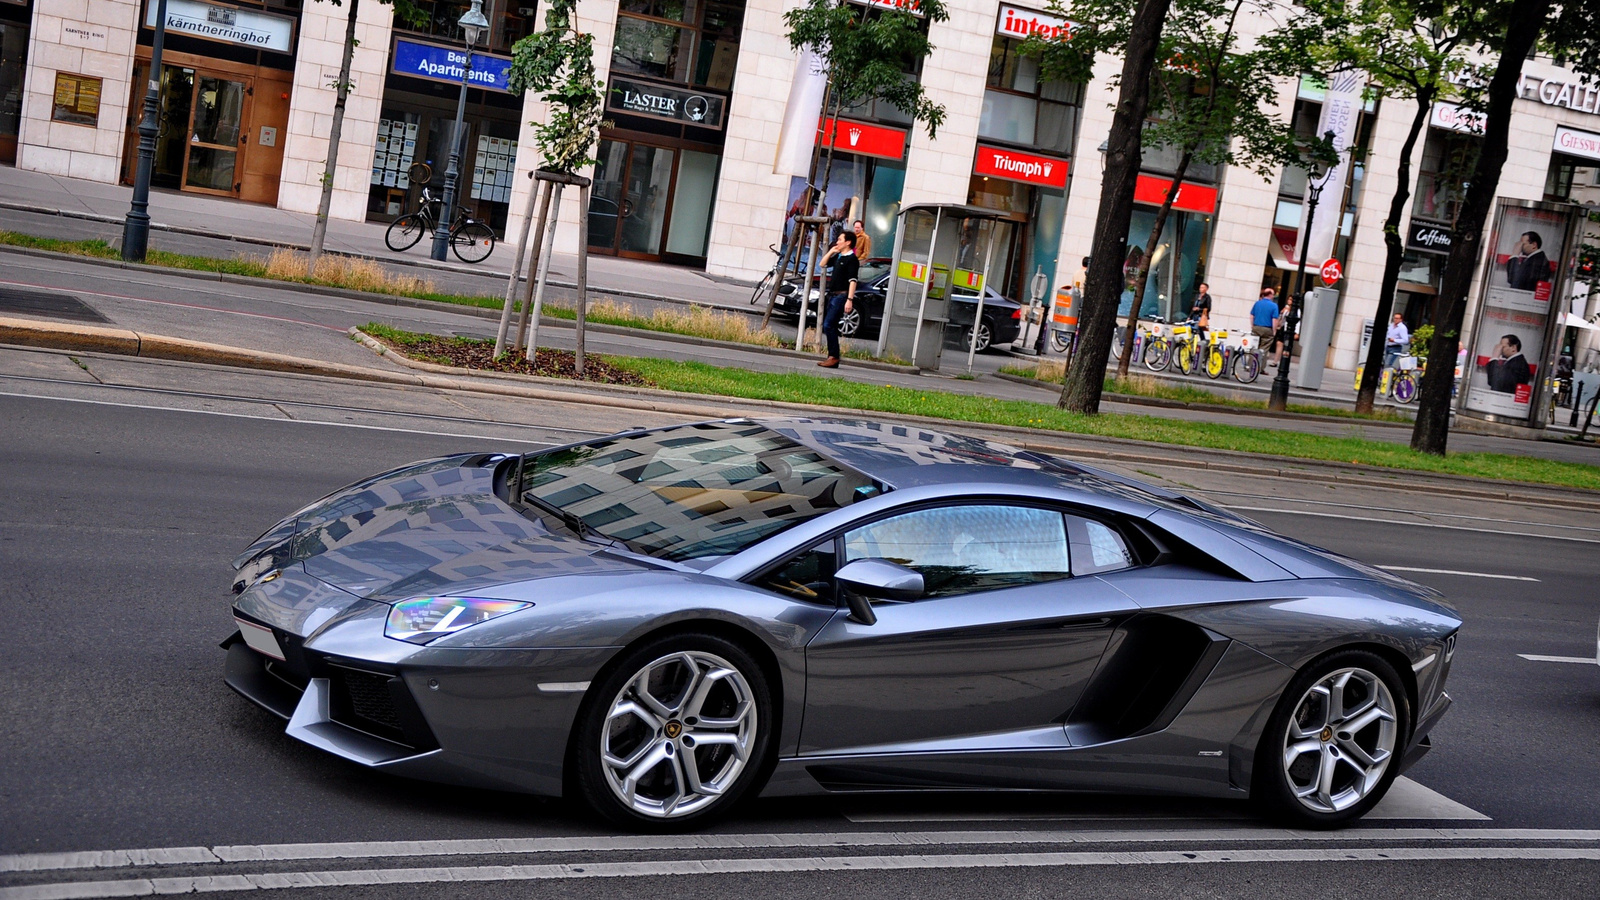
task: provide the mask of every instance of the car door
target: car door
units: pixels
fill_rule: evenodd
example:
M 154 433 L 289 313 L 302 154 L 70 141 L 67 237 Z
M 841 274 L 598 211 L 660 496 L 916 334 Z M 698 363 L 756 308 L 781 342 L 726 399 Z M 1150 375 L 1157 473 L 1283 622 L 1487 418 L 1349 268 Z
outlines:
M 836 543 L 840 566 L 859 558 L 886 558 L 923 573 L 927 595 L 909 602 L 874 602 L 875 625 L 861 625 L 841 610 L 808 645 L 806 705 L 800 743 L 801 754 L 925 752 L 1065 745 L 1063 723 L 1094 669 L 1118 621 L 1138 609 L 1125 595 L 1096 578 L 1071 575 L 1067 518 L 1061 510 L 1017 503 L 992 502 L 934 506 L 891 515 L 846 532 Z

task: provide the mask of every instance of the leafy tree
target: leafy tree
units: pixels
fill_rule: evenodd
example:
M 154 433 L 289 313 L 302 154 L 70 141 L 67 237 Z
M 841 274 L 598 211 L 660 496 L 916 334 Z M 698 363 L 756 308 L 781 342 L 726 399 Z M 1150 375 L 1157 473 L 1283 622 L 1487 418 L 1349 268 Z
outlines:
M 512 93 L 519 95 L 530 90 L 544 92 L 542 98 L 551 108 L 546 123 L 534 125 L 535 144 L 543 160 L 542 168 L 569 176 L 596 162 L 590 154 L 597 141 L 603 118 L 603 83 L 597 78 L 593 55 L 593 36 L 576 30 L 572 19 L 577 0 L 551 0 L 547 8 L 545 28 L 514 43 L 508 84 Z
M 1479 92 L 1471 86 L 1484 80 L 1472 61 L 1474 49 L 1491 36 L 1491 6 L 1454 0 L 1305 0 L 1300 23 L 1302 30 L 1319 32 L 1323 37 L 1310 45 L 1321 69 L 1362 71 L 1385 99 L 1412 100 L 1414 107 L 1409 128 L 1399 151 L 1396 185 L 1382 229 L 1387 255 L 1374 319 L 1376 331 L 1384 328 L 1390 317 L 1405 249 L 1400 228 L 1412 191 L 1411 159 L 1436 102 L 1456 102 L 1470 109 L 1482 107 Z M 1380 379 L 1385 344 L 1375 336 L 1370 344 L 1355 405 L 1358 412 L 1372 411 Z
M 343 44 L 340 73 L 336 82 L 330 86 L 337 90 L 317 216 L 311 241 L 309 267 L 314 268 L 324 249 L 328 219 L 330 214 L 337 160 L 348 96 L 351 86 L 350 73 L 354 51 L 358 43 L 355 35 L 360 0 L 350 0 L 347 10 L 345 37 Z M 396 18 L 411 24 L 421 24 L 427 21 L 427 16 L 410 0 L 376 0 L 394 7 Z M 336 6 L 342 5 L 342 0 L 326 0 Z

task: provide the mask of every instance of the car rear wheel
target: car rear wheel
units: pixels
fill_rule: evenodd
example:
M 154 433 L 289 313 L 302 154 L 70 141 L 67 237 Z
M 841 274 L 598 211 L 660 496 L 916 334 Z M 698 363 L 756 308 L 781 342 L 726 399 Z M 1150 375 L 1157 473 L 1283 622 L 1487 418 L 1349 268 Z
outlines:
M 988 350 L 992 341 L 993 329 L 990 321 L 986 318 L 981 321 L 979 326 L 975 348 L 977 352 L 984 352 Z M 972 327 L 968 326 L 962 333 L 962 346 L 968 348 L 973 347 L 973 338 Z
M 1398 775 L 1399 759 L 1411 726 L 1407 696 L 1396 670 L 1384 659 L 1367 651 L 1338 652 L 1315 662 L 1298 674 L 1283 694 L 1263 736 L 1257 753 L 1254 795 L 1269 815 L 1296 827 L 1335 828 L 1359 819 L 1380 801 Z
M 664 637 L 631 650 L 588 692 L 576 726 L 571 762 L 578 799 L 611 822 L 638 830 L 669 831 L 697 827 L 727 812 L 765 779 L 773 724 L 771 692 L 765 676 L 750 654 L 732 642 L 710 634 L 683 634 Z
M 860 331 L 862 320 L 860 309 L 853 304 L 851 310 L 841 316 L 838 327 L 841 337 L 853 337 Z

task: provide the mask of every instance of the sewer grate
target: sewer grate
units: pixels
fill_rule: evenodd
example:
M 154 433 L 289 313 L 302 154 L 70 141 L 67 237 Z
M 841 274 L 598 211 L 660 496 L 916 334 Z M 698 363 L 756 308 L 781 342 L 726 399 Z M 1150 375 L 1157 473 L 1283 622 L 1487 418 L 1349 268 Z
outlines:
M 110 323 L 108 318 L 73 295 L 67 294 L 0 288 L 0 314 L 18 314 L 82 322 Z

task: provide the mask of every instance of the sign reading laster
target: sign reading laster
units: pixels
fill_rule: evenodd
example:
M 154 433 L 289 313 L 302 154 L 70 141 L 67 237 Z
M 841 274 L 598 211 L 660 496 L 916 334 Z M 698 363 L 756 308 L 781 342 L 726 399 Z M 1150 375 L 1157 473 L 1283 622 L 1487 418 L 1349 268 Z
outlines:
M 694 92 L 656 84 L 612 77 L 608 93 L 608 107 L 612 110 L 673 120 L 700 127 L 721 129 L 727 100 L 719 94 Z

